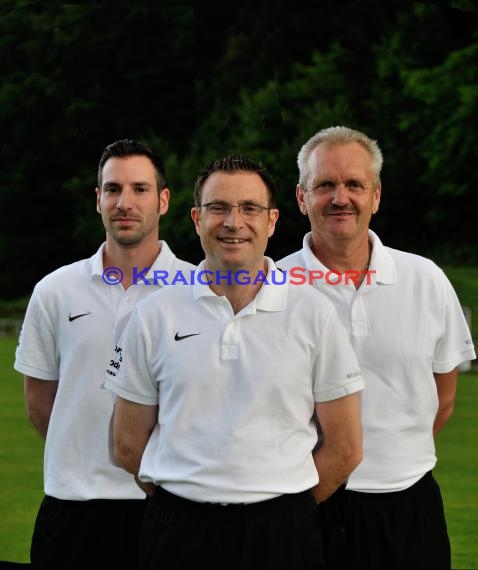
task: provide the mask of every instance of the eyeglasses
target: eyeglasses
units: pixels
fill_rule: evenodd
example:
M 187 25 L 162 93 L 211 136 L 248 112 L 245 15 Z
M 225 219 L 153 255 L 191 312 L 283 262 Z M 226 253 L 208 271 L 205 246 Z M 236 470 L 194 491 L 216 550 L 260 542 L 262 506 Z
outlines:
M 234 207 L 237 207 L 242 218 L 247 219 L 259 216 L 264 210 L 269 210 L 272 208 L 252 203 L 230 204 L 226 202 L 208 202 L 199 206 L 206 208 L 207 213 L 220 217 L 224 217 L 228 216 Z

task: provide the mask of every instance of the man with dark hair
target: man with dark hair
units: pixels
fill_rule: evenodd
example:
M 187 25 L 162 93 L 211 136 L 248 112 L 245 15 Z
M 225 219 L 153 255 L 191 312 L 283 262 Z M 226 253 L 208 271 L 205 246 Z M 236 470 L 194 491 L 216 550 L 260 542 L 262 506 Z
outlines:
M 106 146 L 100 158 L 98 169 L 98 188 L 102 187 L 103 168 L 106 162 L 111 158 L 126 158 L 132 156 L 144 156 L 150 159 L 154 169 L 154 173 L 156 178 L 158 191 L 161 191 L 165 186 L 165 176 L 166 176 L 164 164 L 161 157 L 144 144 L 131 139 L 123 139 Z
M 25 375 L 25 396 L 27 411 L 32 423 L 45 440 L 44 480 L 45 496 L 36 519 L 31 548 L 31 561 L 34 568 L 67 570 L 95 568 L 131 570 L 136 567 L 137 533 L 146 503 L 145 496 L 132 477 L 113 461 L 109 430 L 115 400 L 103 386 L 105 367 L 135 303 L 157 289 L 154 280 L 136 279 L 136 275 L 151 275 L 158 270 L 171 272 L 194 269 L 193 265 L 177 259 L 164 241 L 158 241 L 160 217 L 168 211 L 169 195 L 162 162 L 148 147 L 131 140 L 120 140 L 106 147 L 100 161 L 96 205 L 106 231 L 106 240 L 92 257 L 60 268 L 43 278 L 35 287 L 28 306 L 16 355 L 15 369 Z
M 354 353 L 330 303 L 310 287 L 302 292 L 282 281 L 272 259 L 264 256 L 269 237 L 273 234 L 279 213 L 276 207 L 276 184 L 263 166 L 241 155 L 229 155 L 210 164 L 198 177 L 191 214 L 205 254 L 192 285 L 165 288 L 138 304 L 119 344 L 124 358 L 110 367 L 105 386 L 117 394 L 114 422 L 115 456 L 152 496 L 140 532 L 139 569 L 181 570 L 200 566 L 213 570 L 322 570 L 321 535 L 315 523 L 315 503 L 330 495 L 361 459 L 361 433 L 358 396 L 363 384 Z M 327 442 L 315 456 L 313 452 L 318 437 L 313 415 L 318 414 Z
M 254 161 L 243 155 L 231 154 L 224 157 L 213 161 L 200 172 L 195 182 L 194 189 L 194 198 L 195 204 L 198 208 L 202 202 L 202 189 L 207 179 L 216 172 L 222 172 L 231 174 L 238 173 L 255 173 L 260 177 L 267 189 L 269 206 L 274 209 L 277 208 L 277 202 L 278 188 L 276 183 L 269 171 L 260 163 Z

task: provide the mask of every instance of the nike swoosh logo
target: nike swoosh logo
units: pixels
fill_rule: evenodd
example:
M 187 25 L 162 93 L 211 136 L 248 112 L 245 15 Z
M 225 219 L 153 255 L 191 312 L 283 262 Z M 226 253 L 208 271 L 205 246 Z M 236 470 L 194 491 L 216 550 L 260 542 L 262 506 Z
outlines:
M 184 335 L 179 335 L 179 333 L 176 333 L 174 339 L 175 341 L 179 341 L 190 337 L 199 335 L 202 333 L 195 333 Z
M 87 315 L 91 314 L 91 312 L 89 312 L 87 313 L 80 314 L 73 316 L 72 316 L 70 312 L 69 316 L 69 320 L 70 322 L 74 321 L 74 320 Z

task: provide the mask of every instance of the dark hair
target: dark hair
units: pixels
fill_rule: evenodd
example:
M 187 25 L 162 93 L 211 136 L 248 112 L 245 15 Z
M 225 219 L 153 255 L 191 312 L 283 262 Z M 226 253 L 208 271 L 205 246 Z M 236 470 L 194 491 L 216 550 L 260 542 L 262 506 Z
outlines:
M 98 170 L 98 185 L 101 190 L 102 182 L 102 174 L 103 168 L 108 159 L 113 157 L 122 158 L 133 156 L 145 156 L 150 159 L 153 165 L 157 182 L 158 192 L 162 190 L 165 186 L 165 169 L 162 159 L 148 147 L 141 143 L 131 139 L 121 139 L 106 146 L 100 158 Z
M 236 172 L 257 173 L 263 181 L 267 188 L 269 196 L 269 207 L 275 208 L 277 203 L 278 186 L 271 175 L 260 162 L 256 162 L 241 154 L 228 154 L 227 156 L 217 159 L 209 164 L 199 173 L 194 186 L 194 194 L 195 204 L 198 208 L 201 203 L 201 195 L 202 189 L 207 179 L 215 172 L 238 173 Z

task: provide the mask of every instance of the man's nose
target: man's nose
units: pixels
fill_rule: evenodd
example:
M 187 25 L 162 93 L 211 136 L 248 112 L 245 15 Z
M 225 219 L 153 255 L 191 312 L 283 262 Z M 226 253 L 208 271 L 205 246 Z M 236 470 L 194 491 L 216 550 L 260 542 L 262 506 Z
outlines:
M 229 211 L 225 217 L 223 222 L 225 226 L 230 227 L 241 227 L 243 224 L 243 219 L 240 213 L 239 207 L 240 206 L 236 205 L 231 206 Z
M 349 197 L 347 189 L 344 184 L 340 183 L 335 186 L 333 193 L 332 200 L 333 204 L 340 206 L 346 205 L 349 201 Z
M 132 198 L 131 193 L 128 189 L 123 189 L 118 197 L 117 203 L 116 204 L 117 208 L 124 211 L 130 209 L 131 207 Z

